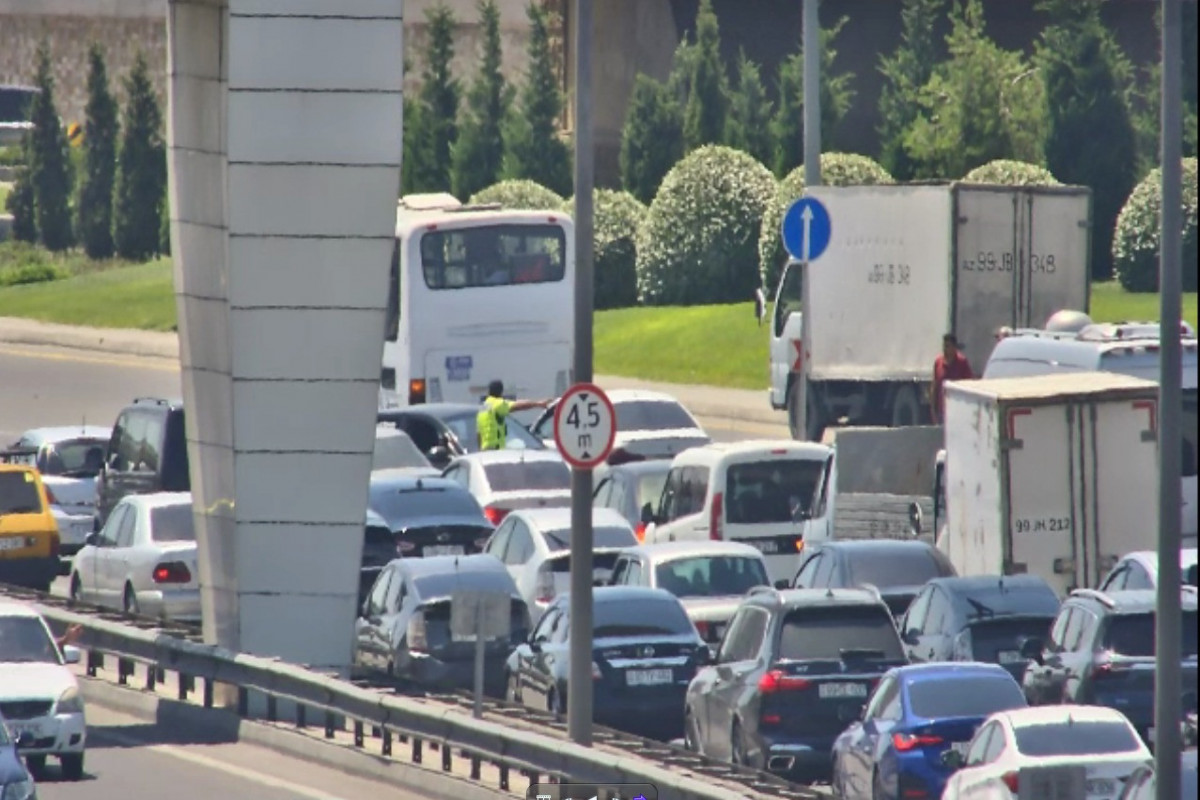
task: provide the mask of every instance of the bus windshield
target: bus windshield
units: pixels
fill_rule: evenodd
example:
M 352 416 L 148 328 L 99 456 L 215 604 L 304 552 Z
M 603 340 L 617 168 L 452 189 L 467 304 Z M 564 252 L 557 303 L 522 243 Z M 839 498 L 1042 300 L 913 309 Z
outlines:
M 558 282 L 564 279 L 566 258 L 566 243 L 563 228 L 553 224 L 498 224 L 459 229 L 428 231 L 421 236 L 420 247 L 424 279 L 427 287 L 435 290 L 536 283 Z

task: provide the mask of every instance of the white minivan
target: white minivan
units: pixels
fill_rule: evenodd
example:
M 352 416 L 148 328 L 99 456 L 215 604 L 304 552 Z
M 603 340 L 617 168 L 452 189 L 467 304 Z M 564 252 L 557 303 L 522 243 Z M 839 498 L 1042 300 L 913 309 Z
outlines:
M 753 546 L 762 552 L 772 583 L 786 582 L 796 573 L 804 543 L 832 538 L 836 479 L 834 450 L 825 445 L 787 440 L 759 440 L 733 443 L 715 443 L 686 450 L 674 457 L 657 509 L 648 504 L 642 509 L 646 543 L 711 539 L 735 541 Z

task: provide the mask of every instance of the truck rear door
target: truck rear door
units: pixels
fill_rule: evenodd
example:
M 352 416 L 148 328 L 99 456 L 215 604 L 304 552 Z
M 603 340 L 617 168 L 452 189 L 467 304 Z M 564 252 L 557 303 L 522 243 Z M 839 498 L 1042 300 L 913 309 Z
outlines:
M 1018 219 L 1027 254 L 1022 285 L 1023 296 L 1018 304 L 1024 311 L 1024 318 L 1018 322 L 1023 326 L 1042 327 L 1051 315 L 1062 309 L 1089 311 L 1090 288 L 1090 192 L 1081 188 L 1044 187 L 1022 190 Z

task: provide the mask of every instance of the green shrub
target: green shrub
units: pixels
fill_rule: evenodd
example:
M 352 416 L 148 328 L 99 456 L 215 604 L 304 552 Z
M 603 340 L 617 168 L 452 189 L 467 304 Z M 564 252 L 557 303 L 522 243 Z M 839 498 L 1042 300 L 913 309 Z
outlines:
M 531 180 L 517 179 L 501 181 L 477 192 L 469 198 L 469 204 L 484 204 L 497 203 L 507 209 L 559 210 L 565 199 L 551 190 Z
M 51 264 L 28 264 L 20 266 L 0 269 L 0 287 L 52 281 L 67 277 L 66 271 Z
M 637 235 L 638 297 L 643 304 L 680 305 L 734 302 L 751 298 L 758 285 L 755 245 L 763 214 L 775 190 L 775 180 L 767 168 L 747 154 L 723 146 L 709 145 L 691 152 L 666 175 Z
M 7 286 L 56 280 L 69 276 L 68 270 L 55 263 L 54 257 L 45 249 L 36 245 L 22 241 L 10 241 L 0 244 L 0 286 Z
M 1056 186 L 1061 184 L 1048 169 L 1034 164 L 1014 160 L 998 159 L 979 166 L 967 173 L 961 180 L 968 183 L 995 184 L 1009 186 Z
M 1157 292 L 1159 288 L 1159 261 L 1161 218 L 1161 169 L 1155 169 L 1136 186 L 1122 209 L 1117 219 L 1113 243 L 1113 259 L 1116 275 L 1122 287 L 1131 292 Z M 1197 291 L 1197 158 L 1184 158 L 1182 164 L 1182 204 L 1183 226 L 1182 260 L 1183 290 Z
M 783 246 L 780 228 L 784 214 L 791 203 L 803 196 L 805 185 L 803 164 L 790 172 L 778 184 L 776 190 L 764 214 L 758 240 L 758 255 L 761 284 L 768 293 L 773 292 L 783 265 L 787 260 L 787 254 Z M 866 156 L 850 153 L 824 153 L 821 157 L 821 179 L 824 184 L 837 186 L 888 184 L 893 183 L 893 179 L 881 165 Z
M 638 227 L 647 212 L 647 207 L 628 192 L 597 189 L 594 193 L 594 308 L 599 309 L 623 308 L 637 304 L 636 241 Z M 574 216 L 574 196 L 563 203 L 562 211 Z

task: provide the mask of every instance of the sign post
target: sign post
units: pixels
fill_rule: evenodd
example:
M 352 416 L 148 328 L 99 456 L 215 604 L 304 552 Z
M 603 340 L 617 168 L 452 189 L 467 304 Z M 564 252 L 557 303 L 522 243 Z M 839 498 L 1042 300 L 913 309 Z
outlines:
M 832 234 L 832 224 L 828 210 L 817 198 L 803 196 L 788 207 L 781 222 L 781 236 L 785 248 L 792 257 L 801 263 L 796 268 L 801 270 L 802 310 L 808 308 L 810 283 L 808 272 L 810 263 L 821 256 L 829 246 Z M 807 366 L 804 351 L 809 345 L 808 331 L 810 316 L 802 313 L 801 320 L 801 338 L 793 343 L 796 350 L 794 370 L 799 372 L 798 421 L 796 427 L 800 433 L 800 438 L 807 438 L 810 421 L 808 417 L 808 385 L 803 373 Z
M 507 638 L 511 631 L 510 599 L 505 593 L 462 590 L 452 593 L 451 600 L 450 632 L 453 641 L 469 641 L 473 639 L 475 644 L 474 683 L 474 718 L 482 718 L 482 700 L 484 688 L 484 658 L 486 641 Z

